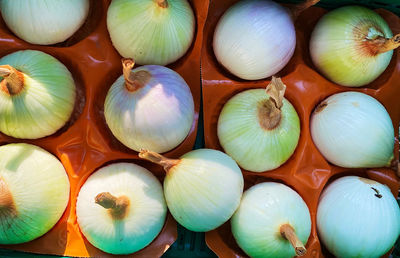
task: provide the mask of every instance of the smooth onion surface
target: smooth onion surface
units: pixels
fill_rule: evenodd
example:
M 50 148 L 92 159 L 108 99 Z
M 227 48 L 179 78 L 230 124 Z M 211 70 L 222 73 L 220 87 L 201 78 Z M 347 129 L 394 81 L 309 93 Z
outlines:
M 48 45 L 63 42 L 75 33 L 84 23 L 88 14 L 89 8 L 89 0 L 6 0 L 0 1 L 0 8 L 2 16 L 8 27 L 12 31 L 20 38 L 32 44 Z
M 317 227 L 320 238 L 329 251 L 337 257 L 380 257 L 387 253 L 395 243 L 400 233 L 400 213 L 399 206 L 388 187 L 375 181 L 354 176 L 347 176 L 336 180 L 327 187 L 323 192 L 319 201 L 317 213 Z
M 16 144 L 8 144 L 0 147 L 0 244 L 15 244 L 28 242 L 41 236 L 47 232 L 58 222 L 67 206 L 69 198 L 70 188 L 68 177 L 64 168 L 60 161 L 54 156 L 42 148 L 29 144 L 21 143 Z M 6 198 L 10 198 L 10 204 L 14 207 L 1 206 Z M 11 195 L 6 197 L 8 191 Z
M 156 177 L 146 169 L 137 165 L 128 163 L 115 163 L 102 168 L 97 171 L 89 177 L 80 190 L 76 206 L 77 218 L 81 231 L 89 242 L 98 248 L 106 252 L 114 254 L 129 254 L 137 251 L 143 248 L 152 242 L 160 232 L 164 224 L 166 216 L 167 210 L 163 194 L 162 186 Z M 108 192 L 117 197 L 125 195 L 130 201 L 126 216 L 122 219 L 116 220 L 111 216 L 109 211 L 95 202 L 96 196 L 103 192 Z
M 288 63 L 294 52 L 296 41 L 295 29 L 291 18 L 287 10 L 278 4 L 268 0 L 242 0 L 237 3 L 228 9 L 220 19 L 215 29 L 213 41 L 213 47 L 215 55 L 219 63 L 225 67 L 228 71 L 240 78 L 248 80 L 255 80 L 268 77 L 277 73 Z
M 323 156 L 330 162 L 337 166 L 353 168 L 362 167 L 377 167 L 390 166 L 393 159 L 393 154 L 395 138 L 393 125 L 390 117 L 383 105 L 375 99 L 366 94 L 357 92 L 344 92 L 332 95 L 319 104 L 312 115 L 310 128 L 313 141 Z
M 311 220 L 309 211 L 307 206 L 299 194 L 290 188 L 280 183 L 270 182 L 265 182 L 253 186 L 244 192 L 241 203 L 231 220 L 232 232 L 239 246 L 251 257 L 269 257 L 273 258 L 284 257 L 292 257 L 296 255 L 295 250 L 288 240 L 281 236 L 280 227 L 285 224 L 289 224 L 294 230 L 300 241 L 305 245 L 309 237 L 311 230 Z
M 139 64 L 149 64 L 166 65 L 177 60 L 185 54 L 191 45 L 194 36 L 195 20 L 193 12 L 190 5 L 187 0 L 165 0 L 166 7 L 161 7 L 156 0 L 113 0 L 109 7 L 107 15 L 107 27 L 113 44 L 121 56 L 133 58 Z

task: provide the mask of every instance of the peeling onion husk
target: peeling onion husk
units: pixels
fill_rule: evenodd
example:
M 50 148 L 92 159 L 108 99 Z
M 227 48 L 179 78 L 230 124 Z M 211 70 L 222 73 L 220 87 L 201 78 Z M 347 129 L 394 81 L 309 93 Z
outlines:
M 76 93 L 76 89 L 73 77 L 67 68 L 59 61 L 55 58 L 43 52 L 34 50 L 24 50 L 12 53 L 0 59 L 0 131 L 5 134 L 16 138 L 35 139 L 47 136 L 53 134 L 67 123 L 73 111 L 75 102 Z
M 32 44 L 49 45 L 65 41 L 70 37 L 82 26 L 85 21 L 89 11 L 89 0 L 28 0 L 2 0 L 0 3 L 1 14 L 9 29 L 13 32 L 20 38 Z
M 64 168 L 60 161 L 50 153 L 39 147 L 29 144 L 20 143 L 16 144 L 8 144 L 0 147 L 0 244 L 16 244 L 28 242 L 41 236 L 50 230 L 57 222 L 61 217 L 68 204 L 70 189 L 68 177 Z
M 240 169 L 232 158 L 222 152 L 210 149 L 198 149 L 185 154 L 178 159 L 168 159 L 156 153 L 144 150 L 139 153 L 139 157 L 143 158 L 163 166 L 166 172 L 166 176 L 164 180 L 164 193 L 169 210 L 177 222 L 186 228 L 193 231 L 202 232 L 213 230 L 229 220 L 239 205 L 243 190 L 244 180 Z
M 193 12 L 190 5 L 187 0 L 113 0 L 108 8 L 107 19 L 107 26 L 112 43 L 122 57 L 133 58 L 138 64 L 167 65 L 177 60 L 185 54 L 191 45 L 194 36 L 195 20 Z
M 384 106 L 378 101 L 372 97 L 366 94 L 357 92 L 344 92 L 332 95 L 323 101 L 317 106 L 312 114 L 310 128 L 313 141 L 317 148 L 326 159 L 333 164 L 338 166 L 352 168 L 390 167 L 394 157 L 394 148 L 395 138 L 393 125 L 391 119 Z
M 164 199 L 162 186 L 156 177 L 146 169 L 140 166 L 129 163 L 114 163 L 98 170 L 90 176 L 81 188 L 77 200 L 76 209 L 79 226 L 82 232 L 88 241 L 96 247 L 108 253 L 117 254 L 129 254 L 137 251 L 143 248 L 152 242 L 161 231 L 165 221 L 167 211 L 167 207 Z
M 333 181 L 323 192 L 319 201 L 317 213 L 317 227 L 320 238 L 329 251 L 337 257 L 380 257 L 387 253 L 395 243 L 400 233 L 400 211 L 398 203 L 387 186 L 370 179 L 353 176 L 346 176 Z
M 231 220 L 232 232 L 238 244 L 246 254 L 252 257 L 272 257 L 270 258 L 301 256 L 306 254 L 306 249 L 304 245 L 306 244 L 311 232 L 311 219 L 308 207 L 299 194 L 290 188 L 281 183 L 269 182 L 265 182 L 253 186 L 244 192 L 240 205 Z
M 218 121 L 218 137 L 221 145 L 226 153 L 232 157 L 242 168 L 254 172 L 261 172 L 274 169 L 285 163 L 294 152 L 299 140 L 300 132 L 300 122 L 296 111 L 290 102 L 283 97 L 286 87 L 280 78 L 273 77 L 271 82 L 268 86 L 266 91 L 262 89 L 252 89 L 241 92 L 230 99 L 224 106 L 220 114 Z

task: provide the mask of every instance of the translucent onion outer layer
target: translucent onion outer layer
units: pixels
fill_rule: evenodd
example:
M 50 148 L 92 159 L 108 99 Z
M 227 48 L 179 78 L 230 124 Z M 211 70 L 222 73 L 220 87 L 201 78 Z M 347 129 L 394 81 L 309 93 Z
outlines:
M 330 162 L 337 166 L 353 168 L 390 166 L 394 156 L 393 152 L 395 139 L 393 125 L 390 117 L 383 105 L 373 98 L 366 94 L 357 92 L 344 92 L 332 95 L 319 104 L 312 115 L 310 128 L 313 141 L 323 156 Z
M 299 240 L 305 245 L 309 237 L 311 230 L 311 220 L 309 211 L 307 206 L 299 194 L 290 188 L 280 183 L 270 182 L 266 182 L 255 185 L 244 192 L 240 206 L 231 219 L 232 232 L 239 246 L 251 257 L 269 257 L 273 258 L 284 257 L 292 257 L 296 255 L 294 248 L 288 240 L 281 235 L 281 226 L 288 223 L 293 229 Z
M 128 163 L 116 163 L 107 166 L 100 169 L 89 177 L 80 190 L 76 206 L 77 218 L 81 231 L 89 242 L 98 248 L 106 252 L 114 254 L 129 254 L 137 251 L 143 248 L 153 241 L 161 230 L 164 224 L 167 211 L 167 207 L 164 199 L 162 186 L 156 177 L 146 169 L 137 165 Z M 111 216 L 109 211 L 95 202 L 96 196 L 103 192 L 108 192 L 117 197 L 122 196 L 128 197 L 130 203 L 127 209 L 126 216 L 122 219 L 115 219 Z
M 388 39 L 393 36 L 391 31 L 388 25 L 383 18 L 373 11 L 364 7 L 358 6 L 346 6 L 331 11 L 325 15 L 319 20 L 312 33 L 310 41 L 310 53 L 314 64 L 324 76 L 336 83 L 344 86 L 355 87 L 359 87 L 368 84 L 377 78 L 387 67 L 390 62 L 393 52 L 392 50 L 382 53 L 376 53 L 376 47 L 372 44 L 368 44 L 369 40 L 379 36 Z
M 74 108 L 76 93 L 76 89 L 72 75 L 66 67 L 55 58 L 43 52 L 34 50 L 22 50 L 5 56 L 0 59 L 0 65 L 9 65 L 21 72 L 22 72 L 24 84 L 22 89 L 18 94 L 12 95 L 0 89 L 0 131 L 5 134 L 17 138 L 35 139 L 51 135 L 66 124 L 70 117 Z M 5 80 L 1 76 L 0 80 Z
M 317 227 L 320 238 L 329 251 L 337 257 L 380 257 L 387 253 L 395 243 L 400 233 L 400 212 L 398 204 L 388 187 L 375 181 L 354 176 L 347 176 L 336 180 L 327 187 L 323 192 L 320 198 L 317 213 Z
M 291 18 L 288 11 L 278 4 L 274 2 L 266 0 L 241 0 L 226 11 L 219 21 L 214 32 L 213 47 L 215 55 L 219 63 L 221 64 L 229 71 L 240 78 L 248 80 L 255 80 L 268 77 L 277 73 L 288 63 L 294 52 L 296 41 L 295 29 Z
M 287 99 L 283 98 L 283 105 L 281 109 L 281 120 L 276 128 L 269 130 L 262 128 L 259 121 L 258 109 L 260 104 L 268 100 L 269 96 L 264 89 L 252 89 L 241 92 L 230 99 L 224 106 L 220 114 L 218 121 L 218 137 L 221 145 L 226 153 L 232 157 L 244 169 L 255 172 L 261 172 L 274 169 L 285 163 L 294 152 L 298 142 L 300 134 L 300 121 L 295 109 Z
M 104 112 L 107 124 L 115 137 L 123 144 L 132 149 L 138 151 L 142 148 L 157 152 L 166 152 L 178 146 L 187 136 L 193 124 L 194 118 L 194 104 L 190 89 L 184 80 L 179 74 L 168 68 L 154 65 L 146 65 L 132 70 L 132 72 L 146 71 L 151 74 L 151 79 L 141 88 L 131 93 L 126 87 L 123 75 L 119 77 L 109 90 L 105 102 L 105 110 Z
M 164 182 L 164 192 L 167 204 L 170 211 L 173 216 L 181 225 L 190 230 L 199 232 L 208 231 L 216 228 L 229 220 L 239 205 L 243 190 L 244 180 L 240 169 L 232 158 L 219 151 L 208 149 L 198 149 L 185 154 L 180 159 L 179 163 L 171 168 L 167 173 Z
M 2 0 L 0 3 L 0 8 L 2 16 L 8 27 L 12 31 L 20 38 L 32 44 L 48 45 L 63 42 L 75 33 L 84 23 L 88 14 L 89 8 L 89 0 L 28 0 Z
M 70 188 L 68 177 L 64 168 L 60 161 L 55 157 L 43 149 L 29 144 L 19 143 L 0 146 L 0 244 L 15 244 L 27 242 L 37 238 L 49 231 L 59 220 L 67 206 L 69 198 Z M 11 201 L 11 206 L 7 205 L 1 206 L 8 197 Z M 10 196 L 6 197 L 8 191 Z
M 149 64 L 166 65 L 177 60 L 185 54 L 191 45 L 194 36 L 195 20 L 193 12 L 190 5 L 187 0 L 166 0 L 162 1 L 158 0 L 113 0 L 109 7 L 107 15 L 107 26 L 113 44 L 121 56 L 126 57 L 134 58 L 138 64 Z M 157 4 L 163 2 L 164 4 Z

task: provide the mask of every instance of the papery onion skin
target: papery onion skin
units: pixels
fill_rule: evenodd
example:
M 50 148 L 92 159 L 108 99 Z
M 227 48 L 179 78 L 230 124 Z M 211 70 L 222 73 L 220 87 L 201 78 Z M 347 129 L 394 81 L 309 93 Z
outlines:
M 119 77 L 116 82 L 112 85 L 107 95 L 105 102 L 104 114 L 107 124 L 115 137 L 126 146 L 136 151 L 142 149 L 148 149 L 157 152 L 166 152 L 178 146 L 187 136 L 193 124 L 194 118 L 194 104 L 192 95 L 190 89 L 184 80 L 179 74 L 168 68 L 154 65 L 146 65 L 132 70 L 132 72 L 147 71 L 151 74 L 151 79 L 145 86 L 131 93 L 125 86 L 124 76 Z
M 58 222 L 67 206 L 69 198 L 70 188 L 68 177 L 64 168 L 60 161 L 50 153 L 39 147 L 29 144 L 19 143 L 17 144 L 8 144 L 0 147 L 0 180 L 3 180 L 11 193 L 16 210 L 16 216 L 9 216 L 0 209 L 0 244 L 15 244 L 28 242 L 41 236 L 47 232 Z
M 113 0 L 109 7 L 107 15 L 107 27 L 113 44 L 121 56 L 126 57 L 134 58 L 138 64 L 167 65 L 181 58 L 188 50 L 194 38 L 195 20 L 193 12 L 190 5 L 187 0 L 167 0 L 167 7 L 160 7 L 155 0 Z
M 269 96 L 264 89 L 251 89 L 242 92 L 232 97 L 224 106 L 220 114 L 218 121 L 218 138 L 225 152 L 233 158 L 244 169 L 254 172 L 261 172 L 275 169 L 287 161 L 294 152 L 298 142 L 300 134 L 300 121 L 295 109 L 287 99 L 283 99 L 282 114 L 281 120 L 276 128 L 269 130 L 263 129 L 260 125 L 257 110 L 260 103 L 267 100 Z
M 2 0 L 0 3 L 0 8 L 2 16 L 8 27 L 11 30 L 20 38 L 32 44 L 48 45 L 63 42 L 75 33 L 84 23 L 88 14 L 89 8 L 89 0 L 28 0 Z
M 252 80 L 256 80 L 265 78 L 275 74 L 281 70 L 289 61 L 293 55 L 296 43 L 296 37 L 294 25 L 288 11 L 278 4 L 271 1 L 261 0 L 245 0 L 237 3 L 228 9 L 220 19 L 215 29 L 213 41 L 213 49 L 218 62 L 230 72 L 241 79 Z
M 198 232 L 205 232 L 216 228 L 226 222 L 232 215 L 239 205 L 243 190 L 244 180 L 240 169 L 232 158 L 219 151 L 208 149 L 199 149 L 187 153 L 180 158 L 180 162 L 168 171 L 164 181 L 164 192 L 167 204 L 171 213 L 176 220 L 187 229 Z
M 321 240 L 331 253 L 338 257 L 380 257 L 389 251 L 396 241 L 400 233 L 400 213 L 399 206 L 388 187 L 372 180 L 364 179 L 354 176 L 347 176 L 336 180 L 329 185 L 323 192 L 320 198 L 317 213 L 317 228 Z
M 393 50 L 378 54 L 372 54 L 369 49 L 365 44 L 367 35 L 380 35 L 386 38 L 391 38 L 393 35 L 389 27 L 384 19 L 372 10 L 359 6 L 347 6 L 333 10 L 326 14 L 319 20 L 312 33 L 310 41 L 310 52 L 313 63 L 324 76 L 336 83 L 344 86 L 353 87 L 361 87 L 373 81 L 383 73 L 389 64 L 393 54 Z
M 310 235 L 311 229 L 311 220 L 309 211 L 307 206 L 303 199 L 292 189 L 280 183 L 270 182 L 266 182 L 255 185 L 244 192 L 240 206 L 231 219 L 232 232 L 239 246 L 251 257 L 269 257 L 273 258 L 284 257 L 292 257 L 296 255 L 295 250 L 287 239 L 283 238 L 280 233 L 280 226 L 286 224 L 291 225 L 294 229 L 297 236 L 305 246 Z
M 67 68 L 55 58 L 43 52 L 34 50 L 22 50 L 5 56 L 0 59 L 0 65 L 10 65 L 24 74 L 24 87 L 21 92 L 15 95 L 11 95 L 0 89 L 0 131 L 5 134 L 16 138 L 35 139 L 47 136 L 53 134 L 67 123 L 73 111 L 75 102 L 76 93 L 76 89 L 73 77 Z
M 128 163 L 116 163 L 107 166 L 100 169 L 90 176 L 81 188 L 77 201 L 77 217 L 80 228 L 88 241 L 98 248 L 106 252 L 114 254 L 129 254 L 137 251 L 145 247 L 153 241 L 162 229 L 165 221 L 167 211 L 167 207 L 164 199 L 162 186 L 155 176 L 146 169 L 137 165 Z M 120 220 L 113 219 L 108 210 L 95 203 L 95 199 L 98 194 L 103 192 L 108 192 L 116 196 L 120 196 L 125 195 L 130 199 L 130 204 L 125 217 Z
M 343 92 L 331 96 L 324 100 L 313 112 L 310 126 L 312 138 L 314 143 L 323 156 L 330 162 L 338 166 L 351 168 L 376 167 L 390 166 L 394 156 L 393 152 L 395 139 L 393 125 L 390 117 L 383 105 L 373 98 L 366 94 L 357 92 Z

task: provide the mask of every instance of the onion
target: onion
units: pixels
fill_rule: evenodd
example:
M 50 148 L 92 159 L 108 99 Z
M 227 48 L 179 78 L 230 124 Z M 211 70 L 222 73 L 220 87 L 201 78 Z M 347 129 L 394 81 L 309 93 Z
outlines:
M 149 64 L 166 65 L 177 60 L 185 54 L 193 41 L 195 24 L 195 20 L 193 12 L 189 4 L 186 0 L 113 0 L 109 7 L 107 15 L 107 26 L 113 45 L 122 57 L 127 57 L 134 58 L 138 64 Z
M 258 184 L 245 191 L 240 206 L 231 219 L 232 232 L 239 246 L 251 257 L 286 257 L 301 256 L 306 253 L 305 245 L 311 232 L 311 220 L 309 211 L 307 206 L 301 197 L 292 189 L 280 183 L 267 182 Z
M 298 143 L 300 132 L 300 125 L 299 118 L 294 108 L 289 101 L 283 97 L 286 87 L 283 83 L 280 78 L 272 77 L 272 81 L 268 86 L 266 92 L 262 89 L 255 89 L 247 90 L 236 95 L 229 100 L 224 106 L 219 117 L 218 124 L 218 137 L 220 142 L 226 153 L 236 160 L 241 167 L 247 170 L 255 172 L 261 172 L 274 169 L 283 164 L 293 153 Z
M 64 168 L 60 161 L 50 153 L 34 145 L 20 143 L 4 145 L 0 147 L 0 244 L 15 244 L 27 242 L 37 238 L 49 231 L 59 220 L 67 206 L 69 198 L 69 180 Z
M 123 75 L 116 80 L 108 92 L 105 102 L 104 114 L 108 125 L 114 136 L 122 143 L 126 146 L 134 150 L 138 151 L 143 148 L 158 152 L 166 152 L 178 146 L 186 137 L 190 131 L 194 120 L 194 104 L 190 89 L 184 80 L 179 74 L 168 68 L 154 65 L 147 65 L 131 70 L 135 64 L 132 59 L 123 59 Z
M 5 134 L 17 138 L 34 139 L 50 135 L 54 133 L 59 129 L 64 126 L 69 119 L 74 108 L 76 92 L 74 81 L 70 72 L 63 64 L 53 57 L 40 51 L 30 50 L 18 51 L 3 57 L 0 60 L 0 131 Z
M 187 153 L 178 159 L 168 159 L 156 153 L 144 150 L 139 153 L 139 157 L 143 158 L 163 166 L 166 172 L 166 176 L 164 182 L 164 193 L 168 207 L 175 220 L 185 227 L 190 230 L 199 232 L 208 231 L 216 228 L 229 220 L 239 205 L 243 190 L 244 181 L 241 171 L 233 159 L 222 152 L 210 149 L 199 149 Z
M 320 198 L 317 213 L 317 227 L 320 238 L 329 251 L 337 257 L 380 257 L 389 251 L 396 241 L 400 233 L 400 212 L 398 204 L 387 186 L 372 180 L 355 176 L 347 176 L 336 180 L 327 187 L 323 192 Z
M 63 42 L 75 33 L 84 23 L 88 14 L 89 8 L 89 0 L 28 0 L 2 0 L 0 3 L 0 8 L 2 16 L 8 27 L 20 38 L 32 44 L 48 45 Z
M 390 117 L 383 105 L 373 98 L 363 93 L 355 92 L 344 92 L 330 96 L 318 105 L 314 111 L 311 118 L 311 132 L 312 138 L 315 144 L 324 157 L 330 162 L 337 166 L 353 168 L 390 166 L 394 156 L 393 151 L 395 138 L 393 125 Z
M 164 198 L 161 184 L 153 174 L 146 169 L 137 165 L 128 163 L 116 163 L 100 169 L 89 177 L 80 190 L 76 205 L 77 219 L 81 230 L 88 241 L 96 247 L 106 252 L 114 254 L 128 254 L 140 250 L 152 242 L 162 229 L 165 221 L 167 209 Z
M 389 27 L 383 18 L 373 11 L 361 6 L 345 6 L 332 11 L 323 16 L 318 22 L 312 33 L 310 41 L 310 53 L 314 64 L 322 74 L 332 81 L 343 86 L 358 87 L 368 84 L 377 78 L 387 67 L 390 62 L 394 49 L 400 45 L 400 35 L 393 36 Z

